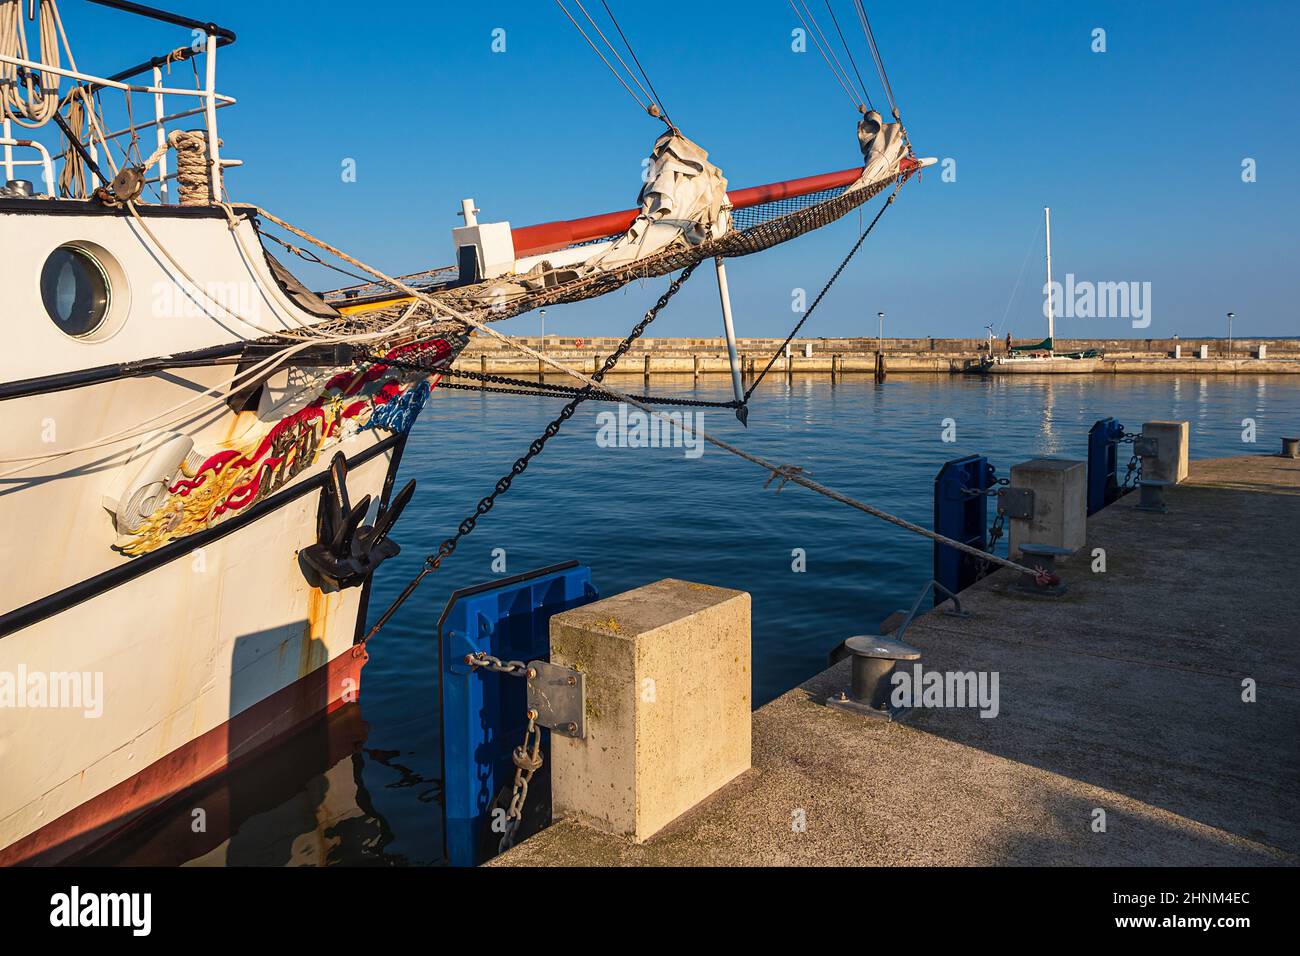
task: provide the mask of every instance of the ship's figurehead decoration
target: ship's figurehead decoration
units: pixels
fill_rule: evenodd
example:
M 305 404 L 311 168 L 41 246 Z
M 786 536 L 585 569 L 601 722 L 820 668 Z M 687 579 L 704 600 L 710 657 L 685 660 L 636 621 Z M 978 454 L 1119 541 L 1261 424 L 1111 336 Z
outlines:
M 257 424 L 233 443 L 200 451 L 186 435 L 150 435 L 123 471 L 128 477 L 103 502 L 113 517 L 117 537 L 113 548 L 135 557 L 202 530 L 243 511 L 283 487 L 327 453 L 368 429 L 380 429 L 397 434 L 409 431 L 430 393 L 429 375 L 421 371 L 401 371 L 381 362 L 342 371 L 331 377 L 303 407 L 274 421 Z M 442 340 L 404 346 L 385 354 L 393 360 L 408 350 L 420 349 L 423 362 L 451 354 L 452 348 Z

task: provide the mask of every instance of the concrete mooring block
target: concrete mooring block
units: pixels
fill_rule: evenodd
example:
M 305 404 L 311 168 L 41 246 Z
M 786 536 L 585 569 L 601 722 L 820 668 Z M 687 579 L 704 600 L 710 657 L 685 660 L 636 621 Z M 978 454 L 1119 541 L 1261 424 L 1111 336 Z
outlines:
M 1010 487 L 1033 490 L 1032 516 L 1027 518 L 1011 515 L 1008 519 L 1008 548 L 1013 560 L 1020 552 L 1020 545 L 1029 543 L 1062 547 L 1074 553 L 1086 544 L 1087 500 L 1086 489 L 1087 461 L 1050 458 L 1038 458 L 1013 466 L 1010 471 Z
M 669 578 L 553 616 L 550 623 L 551 662 L 577 668 L 586 674 L 586 739 L 552 736 L 552 797 L 555 816 L 570 816 L 592 827 L 642 842 L 750 767 L 752 694 L 750 596 L 743 592 Z
M 1189 423 L 1185 421 L 1158 421 L 1145 423 L 1142 428 L 1142 437 L 1155 439 L 1157 443 L 1157 453 L 1156 457 L 1144 456 L 1142 460 L 1142 477 L 1176 483 L 1184 481 L 1188 477 L 1189 465 Z

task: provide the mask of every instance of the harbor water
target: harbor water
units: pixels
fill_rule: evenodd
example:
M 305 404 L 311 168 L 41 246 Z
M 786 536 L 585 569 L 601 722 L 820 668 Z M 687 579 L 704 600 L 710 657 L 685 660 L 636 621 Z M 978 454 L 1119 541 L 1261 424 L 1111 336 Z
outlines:
M 372 643 L 360 700 L 267 755 L 152 816 L 93 861 L 224 865 L 439 864 L 441 859 L 436 621 L 453 589 L 573 558 L 590 565 L 597 588 L 608 595 L 669 576 L 749 591 L 753 597 L 754 699 L 757 706 L 826 667 L 826 653 L 847 635 L 875 631 L 883 617 L 911 603 L 931 572 L 931 542 L 791 484 L 778 493 L 763 470 L 707 444 L 701 449 L 660 434 L 660 447 L 643 447 L 635 410 L 621 419 L 614 403 L 588 402 L 575 415 Z M 881 386 L 866 378 L 784 377 L 774 373 L 754 394 L 748 430 L 726 409 L 684 409 L 702 428 L 778 464 L 801 465 L 824 484 L 929 528 L 934 477 L 944 461 L 972 453 L 986 454 L 1003 477 L 1014 464 L 1035 456 L 1085 457 L 1087 429 L 1099 418 L 1113 416 L 1134 432 L 1147 420 L 1188 420 L 1193 459 L 1276 451 L 1282 434 L 1295 434 L 1300 382 L 1293 376 L 894 376 Z M 369 607 L 373 621 L 559 410 L 563 401 L 436 389 L 410 436 L 398 480 L 417 479 L 417 493 L 394 534 L 403 551 L 379 572 Z M 649 382 L 654 394 L 723 401 L 731 397 L 726 377 L 663 376 Z M 196 840 L 189 807 L 221 807 L 215 830 Z M 640 379 L 623 378 L 614 387 L 641 392 Z

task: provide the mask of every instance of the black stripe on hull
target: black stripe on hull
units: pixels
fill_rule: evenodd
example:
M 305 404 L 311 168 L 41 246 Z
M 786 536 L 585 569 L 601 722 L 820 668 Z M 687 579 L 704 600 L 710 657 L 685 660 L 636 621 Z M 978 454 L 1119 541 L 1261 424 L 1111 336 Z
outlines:
M 0 639 L 57 614 L 71 607 L 116 588 L 170 562 L 189 555 L 195 550 L 239 530 L 287 504 L 323 487 L 330 472 L 326 469 L 298 483 L 275 493 L 241 513 L 211 528 L 192 534 L 0 616 Z M 406 435 L 392 434 L 347 460 L 350 469 L 393 449 L 401 449 Z M 385 483 L 385 490 L 391 487 L 397 466 L 392 462 Z

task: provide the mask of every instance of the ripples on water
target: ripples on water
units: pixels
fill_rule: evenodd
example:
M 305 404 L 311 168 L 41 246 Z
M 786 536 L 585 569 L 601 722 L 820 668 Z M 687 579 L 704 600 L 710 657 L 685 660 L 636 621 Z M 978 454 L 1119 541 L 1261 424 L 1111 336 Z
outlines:
M 195 863 L 437 863 L 441 854 L 435 633 L 437 618 L 451 590 L 492 578 L 492 550 L 505 548 L 509 574 L 573 558 L 590 565 L 600 592 L 611 595 L 670 575 L 752 593 L 754 697 L 757 706 L 824 668 L 828 649 L 848 635 L 874 631 L 883 617 L 911 602 L 930 573 L 930 542 L 793 485 L 776 495 L 758 468 L 708 445 L 700 458 L 687 459 L 681 449 L 609 449 L 596 446 L 596 414 L 616 406 L 587 402 L 437 574 L 431 577 L 371 645 L 359 715 L 334 720 L 218 786 L 222 793 L 245 793 L 246 814 L 230 813 L 234 836 Z M 1300 382 L 1291 377 L 1061 376 L 990 378 L 907 375 L 878 386 L 861 376 L 835 384 L 822 377 L 771 378 L 753 396 L 748 430 L 727 410 L 703 410 L 705 429 L 775 462 L 803 464 L 818 481 L 929 528 L 934 477 L 944 461 L 972 453 L 986 454 L 1004 476 L 1012 464 L 1037 456 L 1086 457 L 1086 433 L 1096 419 L 1113 415 L 1135 432 L 1145 420 L 1189 420 L 1193 459 L 1276 450 L 1282 433 L 1295 434 Z M 412 433 L 398 480 L 417 479 L 418 491 L 394 534 L 404 550 L 380 571 L 370 604 L 373 619 L 561 407 L 563 402 L 461 391 L 435 392 Z M 695 386 L 687 376 L 651 379 L 654 393 L 729 400 L 729 381 L 714 375 Z M 260 796 L 272 767 L 310 765 L 293 782 L 277 779 L 274 791 L 289 797 Z M 1257 445 L 1242 443 L 1243 418 L 1257 422 Z M 806 551 L 807 572 L 791 572 L 794 548 Z M 944 418 L 956 421 L 956 443 L 941 441 Z M 616 379 L 619 389 L 640 390 L 640 378 Z

